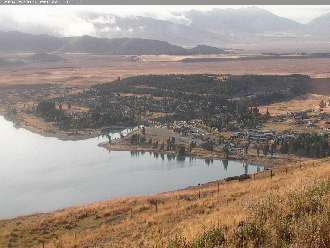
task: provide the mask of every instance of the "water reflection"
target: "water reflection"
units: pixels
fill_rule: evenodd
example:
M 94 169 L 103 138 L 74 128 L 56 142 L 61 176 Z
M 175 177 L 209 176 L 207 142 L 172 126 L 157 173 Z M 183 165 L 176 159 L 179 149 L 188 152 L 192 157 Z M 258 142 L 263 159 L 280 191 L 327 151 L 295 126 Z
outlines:
M 208 165 L 213 164 L 213 159 L 205 159 L 205 164 Z
M 224 170 L 227 171 L 228 169 L 228 165 L 229 161 L 227 160 L 221 160 L 223 165 Z
M 244 174 L 248 174 L 248 163 L 245 161 L 243 161 L 242 165 L 244 169 Z
M 158 152 L 148 151 L 148 154 L 156 159 L 158 159 L 170 161 L 175 160 L 179 162 L 182 161 L 186 161 L 187 158 L 190 163 L 198 158 L 195 157 L 193 156 L 182 156 L 172 153 L 166 153 Z M 145 151 L 130 151 L 131 158 L 143 156 L 145 155 Z M 213 159 L 199 159 L 202 161 L 204 160 L 204 163 L 207 165 L 213 164 Z
M 166 161 L 171 162 L 175 161 L 180 162 L 186 162 L 186 163 L 179 165 L 181 164 L 170 164 L 171 166 L 166 165 L 164 168 L 179 168 L 195 166 L 200 166 L 202 162 L 202 164 L 208 167 L 214 163 L 213 159 L 206 158 L 206 159 L 199 158 L 192 156 L 179 156 L 173 153 L 168 153 L 156 152 L 148 151 L 147 154 L 151 157 L 155 159 L 159 159 L 162 161 Z M 251 168 L 256 170 L 254 171 L 256 172 L 260 172 L 263 168 L 262 166 L 249 164 L 246 160 L 241 162 L 236 162 L 234 163 L 239 163 L 242 167 L 243 169 L 242 174 L 247 174 L 251 173 Z M 145 156 L 146 152 L 144 151 L 130 151 L 130 154 L 132 158 L 142 157 Z M 231 160 L 223 159 L 218 161 L 222 164 L 224 172 L 227 172 L 230 161 Z M 199 160 L 200 163 L 196 163 L 195 160 Z

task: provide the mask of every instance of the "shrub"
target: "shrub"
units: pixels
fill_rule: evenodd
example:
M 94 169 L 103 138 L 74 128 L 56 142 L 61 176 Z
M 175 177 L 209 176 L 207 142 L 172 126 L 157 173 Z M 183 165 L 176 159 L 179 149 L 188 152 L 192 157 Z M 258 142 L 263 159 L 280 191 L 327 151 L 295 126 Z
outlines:
M 287 193 L 283 195 L 273 194 L 264 199 L 255 205 L 250 209 L 250 215 L 246 221 L 241 221 L 239 225 L 230 229 L 226 227 L 218 228 L 212 228 L 201 235 L 191 242 L 187 242 L 184 238 L 177 238 L 171 242 L 169 248 L 205 248 L 228 247 L 282 247 L 323 248 L 330 247 L 330 206 L 329 202 L 330 190 L 330 179 L 320 182 L 296 192 Z
M 176 154 L 178 157 L 182 157 L 186 156 L 186 149 L 184 145 L 176 145 Z
M 225 243 L 225 239 L 224 230 L 221 228 L 216 227 L 214 228 L 209 229 L 211 230 L 206 231 L 192 243 L 191 247 L 194 248 L 212 248 L 223 247 L 221 246 Z
M 175 239 L 169 241 L 168 246 L 168 248 L 216 248 L 223 247 L 225 240 L 224 228 L 214 227 L 206 231 L 201 234 L 198 238 L 191 242 L 188 242 L 185 238 L 180 236 L 176 236 Z
M 178 236 L 177 236 L 172 240 L 170 240 L 167 247 L 170 248 L 191 248 L 191 246 L 184 237 Z

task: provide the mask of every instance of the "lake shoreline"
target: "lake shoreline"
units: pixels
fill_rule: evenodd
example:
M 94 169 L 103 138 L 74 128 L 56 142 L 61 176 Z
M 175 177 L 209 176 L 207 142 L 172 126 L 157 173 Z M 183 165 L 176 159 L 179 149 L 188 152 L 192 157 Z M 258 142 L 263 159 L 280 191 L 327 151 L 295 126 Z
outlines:
M 265 169 L 269 169 L 280 166 L 282 164 L 286 161 L 286 163 L 293 163 L 299 161 L 295 156 L 278 158 L 274 157 L 273 158 L 265 157 L 258 157 L 253 155 L 249 155 L 245 157 L 239 156 L 230 156 L 226 159 L 222 154 L 215 152 L 210 152 L 203 149 L 193 149 L 191 153 L 186 155 L 187 158 L 191 157 L 199 159 L 212 160 L 228 160 L 260 166 L 264 167 Z M 166 151 L 155 148 L 148 146 L 123 144 L 117 143 L 109 145 L 107 142 L 103 142 L 98 145 L 102 147 L 110 152 L 113 151 L 121 151 L 142 152 L 146 152 L 167 155 L 171 155 L 176 156 L 175 151 Z
M 31 132 L 36 133 L 45 137 L 52 137 L 64 141 L 74 141 L 85 140 L 102 136 L 102 131 L 98 129 L 81 130 L 77 132 L 60 130 L 51 123 L 47 128 L 42 128 L 42 125 L 46 123 L 44 120 L 33 115 L 24 114 L 19 112 L 16 120 L 8 120 L 13 122 L 16 127 L 25 129 Z M 234 160 L 240 162 L 245 162 L 262 166 L 269 169 L 281 165 L 284 161 L 295 162 L 300 160 L 294 156 L 283 157 L 279 158 L 272 157 L 274 158 L 252 155 L 250 154 L 244 157 L 234 154 L 228 157 L 228 160 Z M 98 145 L 110 151 L 124 151 L 147 152 L 153 152 L 161 154 L 173 154 L 173 152 L 168 152 L 155 148 L 149 146 L 133 145 L 121 142 L 121 140 L 117 140 L 116 143 L 112 143 L 110 148 L 107 142 L 103 142 Z M 191 156 L 202 159 L 210 159 L 219 160 L 226 159 L 222 153 L 208 151 L 204 149 L 195 149 Z M 112 129 L 123 130 L 129 127 L 128 126 L 120 125 L 115 125 L 107 128 L 108 130 Z M 146 136 L 147 139 L 155 135 L 153 133 Z M 5 116 L 4 111 L 1 111 L 1 115 Z M 173 133 L 169 134 L 173 136 Z
M 3 116 L 7 120 L 13 123 L 16 128 L 22 128 L 34 133 L 38 134 L 44 137 L 56 138 L 63 141 L 75 141 L 91 139 L 97 137 L 102 136 L 102 129 L 90 129 L 75 131 L 69 130 L 71 131 L 65 131 L 60 129 L 56 127 L 51 123 L 45 122 L 43 119 L 33 115 L 24 113 L 17 113 L 16 119 L 8 118 L 5 111 L 0 109 L 0 116 Z M 107 127 L 107 129 L 116 130 L 123 130 L 130 127 L 125 125 L 112 125 L 114 126 Z
M 14 127 L 13 123 L 1 116 L 0 120 L 1 128 L 2 161 L 3 165 L 0 169 L 0 174 L 12 180 L 3 180 L 1 198 L 6 200 L 0 204 L 0 214 L 1 218 L 31 213 L 50 211 L 61 208 L 80 205 L 123 196 L 142 195 L 148 195 L 182 189 L 187 187 L 228 177 L 237 176 L 253 173 L 264 168 L 256 166 L 243 164 L 237 161 L 209 161 L 202 159 L 177 159 L 172 156 L 158 156 L 154 154 L 133 154 L 126 149 L 122 152 L 109 152 L 98 146 L 101 141 L 105 141 L 106 137 L 71 142 L 67 142 L 57 139 L 50 139 L 22 128 L 18 129 Z M 131 129 L 121 132 L 124 137 Z M 120 136 L 117 132 L 114 136 L 118 141 Z
M 137 134 L 141 134 L 141 130 L 129 133 L 119 139 L 112 140 L 111 142 L 103 142 L 98 145 L 110 151 L 150 152 L 160 154 L 176 156 L 176 151 L 163 148 L 161 144 L 165 144 L 166 140 L 171 137 L 175 138 L 177 144 L 186 147 L 185 157 L 190 157 L 208 160 L 230 160 L 250 164 L 262 166 L 266 169 L 269 169 L 280 166 L 286 163 L 296 162 L 300 160 L 295 156 L 278 155 L 272 156 L 265 156 L 261 154 L 259 156 L 253 152 L 245 155 L 238 153 L 231 153 L 227 158 L 221 149 L 209 150 L 195 147 L 188 151 L 190 141 L 190 137 L 184 137 L 173 131 L 166 128 L 146 127 L 143 136 L 145 140 L 150 142 L 146 142 L 138 144 L 132 144 L 132 135 Z

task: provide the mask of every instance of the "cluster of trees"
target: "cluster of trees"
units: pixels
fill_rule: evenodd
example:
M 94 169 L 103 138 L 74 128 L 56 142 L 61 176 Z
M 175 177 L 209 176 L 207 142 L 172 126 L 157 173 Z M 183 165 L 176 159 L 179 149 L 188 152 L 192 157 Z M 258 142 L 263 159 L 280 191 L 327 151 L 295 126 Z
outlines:
M 234 131 L 243 128 L 255 128 L 265 122 L 270 116 L 270 114 L 260 114 L 258 107 L 250 107 L 250 101 L 240 100 L 238 101 L 230 103 L 225 111 L 221 111 L 220 114 L 215 114 L 217 113 L 210 114 L 205 118 L 203 120 L 206 125 L 210 127 L 214 127 L 220 130 L 225 129 Z
M 177 157 L 183 157 L 187 155 L 188 153 L 186 146 L 182 144 L 176 144 L 176 140 L 175 137 L 169 137 L 166 141 L 166 143 L 159 144 L 158 140 L 157 139 L 154 143 L 152 139 L 146 140 L 145 135 L 142 131 L 142 133 L 134 133 L 130 138 L 130 140 L 131 144 L 136 145 L 146 145 L 144 144 L 152 145 L 155 149 L 159 149 L 165 151 L 174 151 Z M 191 143 L 189 149 L 190 151 L 194 145 L 195 144 Z
M 330 106 L 330 100 L 328 100 L 328 102 L 322 99 L 319 104 L 320 108 L 324 108 L 328 106 Z
M 65 112 L 61 109 L 56 108 L 56 104 L 54 100 L 46 100 L 39 103 L 36 108 L 36 113 L 41 116 L 47 121 L 59 121 L 64 119 L 65 118 L 64 113 Z
M 284 95 L 297 95 L 305 92 L 309 87 L 310 78 L 307 76 L 296 74 L 283 76 L 277 75 L 232 75 L 228 76 L 224 79 L 215 74 L 199 74 L 183 75 L 172 74 L 168 75 L 143 75 L 131 77 L 113 82 L 109 84 L 103 84 L 93 87 L 93 90 L 107 92 L 121 92 L 132 93 L 151 94 L 157 96 L 172 96 L 173 93 L 184 92 L 195 94 L 199 94 L 222 95 L 227 98 L 232 97 L 255 95 L 269 95 L 273 93 L 280 93 Z
M 17 115 L 17 111 L 16 107 L 8 107 L 6 110 L 5 114 L 4 115 L 5 118 L 14 122 L 16 122 Z
M 256 146 L 257 154 L 258 158 L 260 155 L 261 152 L 264 156 L 270 155 L 272 158 L 277 151 L 278 147 L 279 147 L 277 142 L 273 142 L 267 142 L 263 144 L 259 144 Z M 247 150 L 246 151 L 247 153 Z
M 254 95 L 272 97 L 270 96 L 277 97 L 281 96 L 284 97 L 288 97 L 296 95 L 305 93 L 309 89 L 310 85 L 310 79 L 308 76 L 296 74 L 286 76 L 274 75 L 245 75 L 239 76 L 233 75 L 224 80 L 220 82 L 220 91 L 224 93 L 225 95 L 230 96 Z M 270 98 L 268 101 L 273 99 Z
M 330 155 L 329 134 L 306 133 L 298 134 L 295 139 L 281 142 L 280 152 L 286 154 L 296 154 L 302 156 L 320 158 L 325 157 Z
M 257 154 L 259 157 L 262 153 L 265 156 L 269 155 L 272 156 L 277 153 L 288 154 L 294 154 L 300 156 L 310 157 L 317 158 L 321 158 L 326 157 L 330 155 L 329 134 L 305 133 L 300 133 L 302 134 L 297 134 L 295 138 L 277 140 L 268 142 L 261 143 L 256 145 Z
M 132 145 L 146 144 L 144 143 L 146 143 L 146 139 L 145 136 L 138 133 L 134 133 L 130 138 L 130 141 Z
M 96 85 L 82 93 L 44 101 L 38 104 L 37 113 L 49 121 L 55 121 L 62 129 L 104 128 L 111 125 L 126 124 L 134 125 L 143 123 L 150 118 L 147 113 L 167 113 L 154 119 L 163 123 L 178 120 L 203 119 L 208 126 L 220 128 L 229 127 L 233 121 L 237 123 L 237 128 L 242 127 L 252 128 L 261 123 L 264 119 L 255 106 L 261 103 L 270 102 L 285 97 L 295 96 L 305 90 L 309 78 L 301 75 L 281 76 L 256 76 L 252 75 L 242 76 L 230 76 L 224 80 L 213 74 L 196 74 L 192 75 L 148 75 L 119 79 L 111 83 Z M 79 113 L 75 112 L 68 113 L 55 107 L 55 103 L 68 102 L 72 105 L 85 107 L 89 111 Z
M 209 139 L 206 141 L 206 142 L 201 145 L 201 147 L 209 151 L 213 151 L 214 150 L 215 142 L 213 140 Z

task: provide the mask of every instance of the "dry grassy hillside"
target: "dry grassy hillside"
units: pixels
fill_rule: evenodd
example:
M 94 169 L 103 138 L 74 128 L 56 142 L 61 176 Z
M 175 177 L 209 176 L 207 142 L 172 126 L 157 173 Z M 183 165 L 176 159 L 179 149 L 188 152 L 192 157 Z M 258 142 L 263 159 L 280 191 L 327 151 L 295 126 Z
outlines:
M 279 195 L 279 197 L 269 199 L 287 199 L 288 192 L 302 192 L 303 188 L 330 177 L 330 159 L 323 160 L 307 161 L 301 164 L 293 164 L 257 174 L 250 179 L 242 181 L 215 182 L 199 187 L 194 187 L 183 190 L 155 195 L 117 199 L 57 211 L 52 213 L 35 215 L 0 221 L 0 247 L 53 247 L 172 247 L 214 247 L 212 242 L 218 242 L 223 232 L 216 228 L 206 231 L 212 228 L 226 226 L 226 233 L 234 232 L 245 220 L 247 224 L 252 220 L 250 207 L 261 201 L 265 203 L 270 195 Z M 324 203 L 324 199 L 316 198 L 307 205 L 300 201 L 299 197 L 294 202 L 297 208 L 290 208 L 295 211 L 300 209 L 302 214 L 305 210 L 298 207 L 316 207 Z M 264 223 L 269 224 L 268 228 L 262 229 L 267 231 L 272 229 L 272 220 L 277 220 L 268 204 L 258 210 L 263 211 L 265 218 L 269 215 L 268 223 L 265 219 Z M 278 214 L 283 213 L 291 214 L 284 200 L 277 203 L 273 202 Z M 319 243 L 307 244 L 311 240 L 306 237 L 306 242 L 302 241 L 297 247 L 318 247 Z M 318 226 L 312 217 L 301 224 L 311 223 L 318 230 Z M 248 232 L 247 237 L 251 238 L 251 230 L 262 230 L 258 229 L 241 229 Z M 306 226 L 305 234 L 311 234 L 312 229 Z M 253 240 L 246 247 L 253 246 Z M 326 215 L 323 211 L 321 215 L 323 219 Z M 320 238 L 315 230 L 315 238 Z M 307 195 L 300 200 L 309 199 Z M 326 192 L 327 197 L 329 194 L 329 186 Z M 305 231 L 301 228 L 295 232 Z

